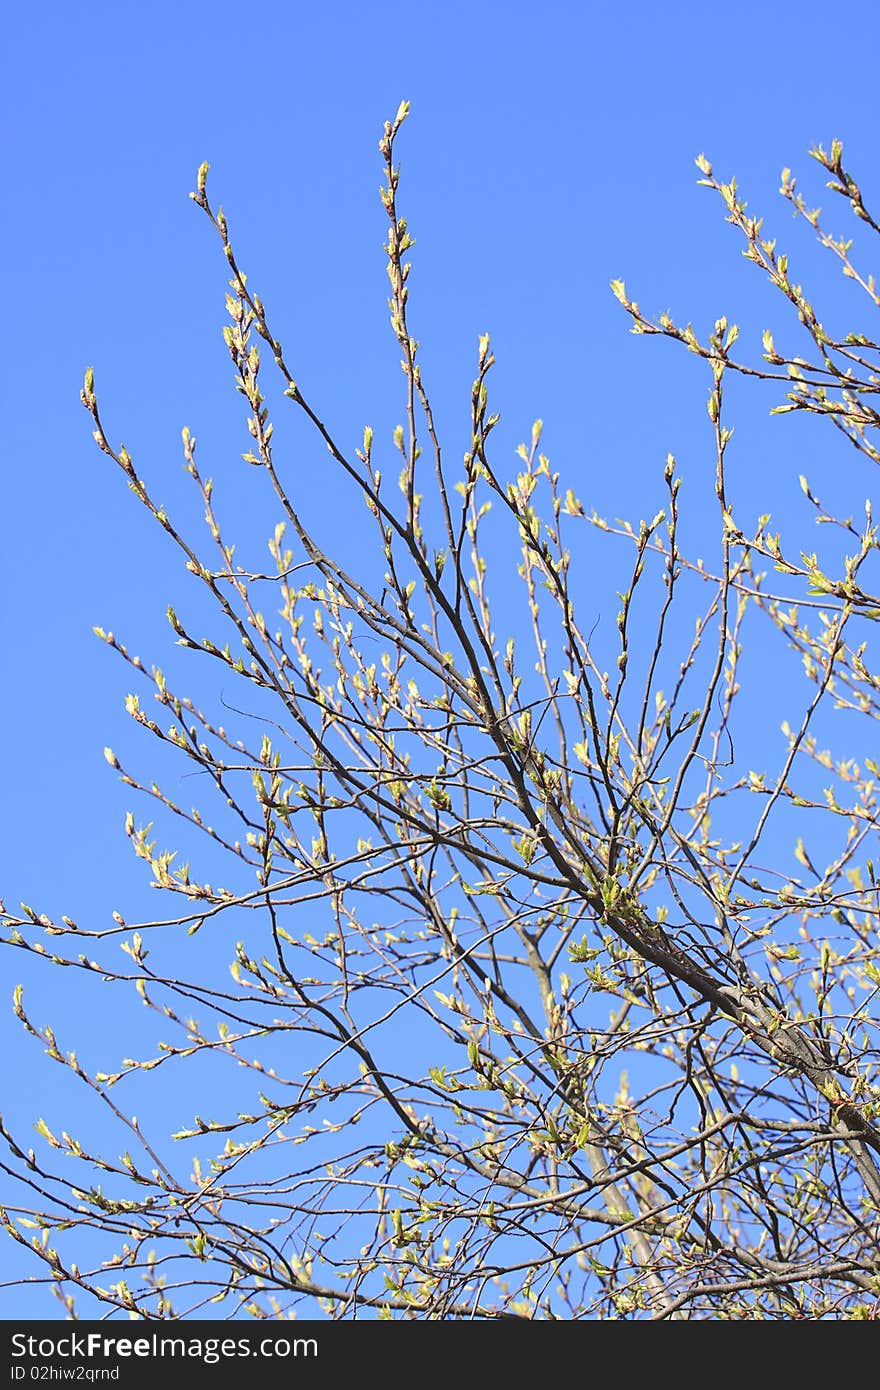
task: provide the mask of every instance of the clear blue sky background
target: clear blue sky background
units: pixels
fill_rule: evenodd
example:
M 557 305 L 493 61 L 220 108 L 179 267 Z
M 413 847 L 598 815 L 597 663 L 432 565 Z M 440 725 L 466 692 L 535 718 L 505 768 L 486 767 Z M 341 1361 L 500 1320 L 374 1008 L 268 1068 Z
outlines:
M 3 355 L 2 613 L 0 895 L 91 924 L 147 910 L 143 875 L 126 848 L 121 821 L 131 799 L 102 760 L 103 745 L 133 746 L 122 702 L 131 683 L 124 667 L 90 634 L 94 623 L 116 631 L 145 658 L 164 665 L 170 644 L 164 608 L 187 584 L 175 559 L 95 446 L 78 395 L 85 366 L 94 365 L 106 425 L 168 505 L 185 496 L 178 433 L 188 423 L 233 497 L 242 432 L 221 339 L 225 269 L 216 239 L 187 196 L 201 160 L 211 161 L 211 195 L 226 208 L 241 259 L 267 305 L 308 397 L 352 444 L 367 421 L 383 427 L 397 420 L 400 376 L 387 323 L 378 135 L 404 96 L 413 108 L 401 145 L 404 207 L 417 240 L 411 299 L 426 372 L 454 451 L 463 437 L 478 334 L 490 330 L 499 362 L 494 385 L 510 451 L 541 415 L 549 454 L 580 497 L 614 513 L 654 513 L 656 477 L 668 449 L 679 457 L 699 510 L 711 493 L 704 372 L 669 345 L 634 340 L 607 284 L 622 275 L 646 307 L 691 318 L 703 332 L 722 311 L 747 326 L 753 347 L 780 309 L 745 262 L 715 200 L 695 185 L 694 155 L 705 150 L 721 174 L 737 173 L 750 204 L 826 278 L 777 193 L 780 167 L 791 164 L 821 189 L 806 149 L 839 136 L 868 195 L 880 196 L 876 55 L 880 35 L 876 5 L 806 3 L 785 10 L 697 3 L 425 3 L 399 8 L 350 0 L 319 7 L 296 3 L 48 4 L 13 6 L 4 20 L 2 261 L 7 346 Z M 824 448 L 825 436 L 768 430 L 769 397 L 743 403 L 738 466 L 754 512 L 799 506 L 796 476 Z M 65 1043 L 96 1059 L 122 1015 L 85 1013 L 58 980 L 3 953 L 3 998 L 25 974 L 35 1018 L 55 1021 Z M 26 1124 L 66 1102 L 58 1078 L 4 1013 L 4 1111 Z M 45 1290 L 5 1289 L 0 1314 L 59 1315 Z M 320 502 L 322 483 L 308 463 L 302 485 Z M 16 1271 L 15 1251 L 0 1248 L 6 1278 Z M 848 225 L 840 202 L 831 226 Z

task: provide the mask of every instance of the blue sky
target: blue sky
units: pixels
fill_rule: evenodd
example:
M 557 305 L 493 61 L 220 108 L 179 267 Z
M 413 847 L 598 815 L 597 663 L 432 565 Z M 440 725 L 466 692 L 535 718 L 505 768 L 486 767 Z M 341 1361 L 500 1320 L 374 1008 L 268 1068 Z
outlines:
M 7 209 L 0 232 L 8 333 L 3 372 L 5 455 L 2 526 L 4 673 L 0 694 L 4 750 L 0 812 L 0 896 L 93 923 L 147 899 L 121 827 L 130 800 L 102 759 L 103 746 L 128 747 L 127 672 L 91 634 L 95 623 L 114 630 L 146 659 L 164 663 L 171 642 L 163 613 L 186 577 L 95 446 L 78 398 L 84 367 L 94 366 L 106 424 L 163 499 L 188 507 L 178 438 L 185 423 L 199 436 L 235 502 L 240 426 L 220 335 L 226 274 L 217 242 L 188 196 L 201 160 L 211 161 L 211 196 L 225 207 L 241 259 L 266 303 L 308 396 L 352 443 L 366 422 L 390 429 L 399 408 L 397 354 L 387 323 L 378 137 L 403 97 L 413 106 L 401 143 L 403 206 L 415 235 L 412 314 L 442 426 L 456 439 L 466 420 L 478 333 L 491 332 L 498 361 L 493 390 L 510 452 L 540 415 L 552 461 L 584 501 L 616 514 L 656 510 L 651 493 L 668 450 L 678 455 L 698 510 L 711 494 L 702 371 L 670 346 L 632 339 L 608 281 L 623 276 L 647 310 L 670 310 L 705 330 L 722 311 L 750 328 L 752 348 L 778 310 L 708 192 L 697 187 L 693 158 L 703 150 L 809 266 L 819 263 L 776 192 L 783 164 L 822 189 L 806 149 L 838 136 L 868 196 L 880 187 L 875 68 L 878 24 L 873 4 L 848 5 L 845 19 L 812 0 L 786 13 L 705 4 L 425 3 L 399 10 L 372 3 L 286 5 L 50 3 L 9 13 L 1 128 Z M 823 447 L 820 437 L 766 432 L 767 396 L 742 404 L 741 478 L 758 511 L 799 506 L 796 475 Z M 60 1099 L 59 1082 L 4 1013 L 0 1041 L 15 1061 L 2 1109 L 23 1121 Z M 35 1016 L 56 1021 L 71 1045 L 98 1050 L 115 1018 L 89 1016 L 45 973 L 32 981 Z M 0 1314 L 58 1315 L 43 1291 L 0 1292 Z M 315 508 L 328 502 L 324 480 L 306 468 L 301 485 Z M 8 952 L 3 962 L 4 996 L 23 973 Z M 842 204 L 831 213 L 835 230 L 847 225 Z

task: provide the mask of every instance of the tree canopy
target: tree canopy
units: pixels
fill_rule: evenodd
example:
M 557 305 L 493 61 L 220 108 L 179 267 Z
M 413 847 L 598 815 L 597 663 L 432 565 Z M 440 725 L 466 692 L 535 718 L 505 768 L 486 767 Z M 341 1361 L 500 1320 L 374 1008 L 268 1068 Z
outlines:
M 230 277 L 224 336 L 250 440 L 243 464 L 259 472 L 271 565 L 242 565 L 222 510 L 223 480 L 202 476 L 193 433 L 183 429 L 183 454 L 207 524 L 196 538 L 159 505 L 101 411 L 91 369 L 81 392 L 98 445 L 180 553 L 205 602 L 167 613 L 176 641 L 217 693 L 205 701 L 98 629 L 133 674 L 127 708 L 162 766 L 198 774 L 198 806 L 185 803 L 176 780 L 106 759 L 159 820 L 156 832 L 132 809 L 125 830 L 165 904 L 151 921 L 92 928 L 27 907 L 3 915 L 4 944 L 130 995 L 155 1021 L 153 1048 L 92 1074 L 16 992 L 15 1010 L 26 1030 L 113 1121 L 98 1143 L 40 1118 L 38 1146 L 4 1124 L 5 1225 L 70 1311 L 121 1310 L 151 1318 L 220 1315 L 419 1318 L 873 1318 L 878 1294 L 874 1237 L 880 1202 L 876 998 L 880 977 L 874 849 L 878 767 L 872 757 L 880 678 L 873 661 L 878 538 L 869 502 L 840 517 L 822 502 L 822 480 L 800 480 L 821 544 L 778 531 L 733 494 L 725 388 L 733 377 L 776 390 L 775 412 L 820 417 L 876 465 L 877 341 L 862 332 L 829 330 L 739 192 L 700 157 L 700 175 L 806 339 L 802 357 L 765 332 L 762 356 L 740 355 L 737 325 L 721 317 L 709 334 L 641 309 L 620 280 L 612 286 L 636 333 L 682 343 L 705 367 L 717 507 L 696 554 L 684 545 L 682 477 L 670 455 L 643 517 L 604 518 L 544 453 L 539 420 L 513 463 L 495 452 L 491 338 L 479 338 L 465 456 L 451 458 L 434 418 L 409 307 L 411 233 L 401 209 L 396 147 L 407 103 L 381 137 L 391 324 L 403 367 L 401 421 L 388 441 L 367 428 L 351 450 L 300 387 L 269 310 L 248 281 L 202 165 L 193 198 L 219 240 Z M 329 480 L 323 515 L 306 517 L 285 445 L 284 406 L 308 425 Z M 784 171 L 782 197 L 874 307 L 878 289 Z M 755 744 L 772 703 L 776 650 L 801 662 L 780 743 Z M 810 152 L 865 230 L 880 231 L 836 143 Z M 191 1123 L 172 1135 L 162 1123 L 170 1094 L 196 1097 Z M 334 508 L 362 509 L 358 547 L 337 544 Z M 210 1077 L 211 1115 L 197 1104 Z

